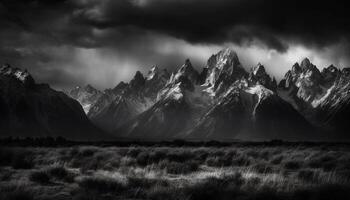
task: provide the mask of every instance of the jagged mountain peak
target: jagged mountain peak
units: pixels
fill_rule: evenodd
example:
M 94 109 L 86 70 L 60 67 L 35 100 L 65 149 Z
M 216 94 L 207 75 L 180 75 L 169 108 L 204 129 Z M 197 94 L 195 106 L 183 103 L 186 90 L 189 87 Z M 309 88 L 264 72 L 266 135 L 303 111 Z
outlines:
M 139 80 L 144 79 L 144 78 L 143 74 L 139 71 L 136 71 L 135 76 L 134 74 L 133 80 L 136 80 L 134 79 Z
M 133 88 L 137 89 L 143 86 L 144 85 L 146 80 L 142 73 L 139 71 L 137 71 L 134 76 L 132 80 L 131 80 L 129 84 L 131 88 Z
M 301 62 L 300 66 L 302 69 L 306 69 L 307 68 L 311 65 L 312 65 L 312 64 L 308 58 L 304 58 Z
M 119 82 L 113 89 L 114 90 L 118 90 L 123 89 L 128 86 L 128 83 L 126 83 L 123 81 Z
M 210 87 L 206 90 L 213 96 L 216 96 L 227 90 L 228 87 L 235 81 L 247 76 L 249 74 L 245 70 L 241 65 L 237 55 L 235 51 L 231 48 L 227 48 L 218 52 L 217 54 L 213 55 L 208 59 L 206 68 L 208 68 L 206 74 L 206 78 L 203 84 Z
M 326 68 L 323 68 L 331 72 L 335 72 L 340 70 L 332 64 Z
M 85 92 L 86 93 L 93 94 L 102 93 L 97 89 L 92 86 L 93 85 L 87 84 L 88 85 L 83 86 L 85 87 L 77 86 L 72 90 L 69 92 L 72 94 L 77 93 L 81 93 Z
M 162 78 L 163 79 L 167 79 L 171 76 L 170 75 L 166 68 L 162 69 L 161 69 L 157 66 L 153 66 L 149 71 L 147 75 L 146 80 L 149 81 L 156 79 Z
M 264 66 L 260 63 L 259 62 L 256 66 L 252 67 L 251 71 L 253 74 L 253 75 L 257 76 L 261 76 L 267 74 Z
M 81 87 L 82 86 L 77 86 L 73 89 L 67 93 L 68 95 L 74 99 L 76 99 L 82 106 L 86 114 L 87 113 L 88 113 L 90 109 L 97 101 L 102 95 L 102 92 L 98 90 L 89 84 L 85 85 L 87 86 Z
M 292 72 L 294 74 L 299 74 L 302 70 L 302 69 L 299 64 L 299 63 L 296 62 L 292 67 L 291 73 Z
M 159 67 L 155 65 L 155 66 L 152 67 L 149 71 L 146 79 L 149 80 L 153 78 L 154 78 L 155 75 L 159 73 Z
M 33 78 L 27 70 L 21 70 L 23 69 L 13 67 L 9 64 L 3 64 L 0 68 L 0 75 L 10 76 L 11 77 L 15 78 L 23 83 L 27 85 L 33 85 L 35 82 Z
M 157 66 L 153 66 L 149 71 L 146 79 L 149 80 L 153 79 L 159 72 L 159 67 Z
M 265 67 L 260 63 L 259 62 L 256 66 L 252 67 L 251 71 L 249 75 L 249 81 L 250 81 L 254 84 L 260 84 L 271 90 L 275 90 L 277 88 L 277 84 L 275 80 L 271 79 L 270 75 L 266 72 Z
M 78 86 L 77 86 L 69 92 L 72 94 L 80 92 L 94 93 L 98 93 L 100 91 L 98 90 L 89 84 L 85 85 L 84 87 Z
M 176 84 L 180 82 L 185 82 L 189 81 L 192 84 L 196 84 L 199 80 L 199 74 L 193 67 L 189 59 L 186 59 L 185 62 L 179 69 L 175 74 L 173 72 L 169 80 L 168 84 Z
M 85 87 L 85 89 L 90 91 L 97 90 L 97 89 L 92 86 L 89 84 L 88 83 Z
M 231 48 L 226 48 L 213 55 L 209 58 L 207 62 L 207 66 L 209 69 L 216 68 L 220 69 L 221 70 L 225 68 L 234 67 L 240 65 L 240 64 L 237 53 Z
M 187 65 L 191 66 L 192 65 L 189 58 L 188 57 L 185 61 L 185 65 Z
M 155 65 L 151 67 L 150 72 L 155 72 L 159 71 L 159 67 L 156 65 Z
M 230 59 L 235 61 L 239 61 L 238 58 L 238 56 L 236 52 L 233 48 L 229 47 L 228 47 L 224 49 L 220 51 L 219 51 L 217 55 L 219 55 L 226 58 L 230 58 Z
M 305 78 L 314 80 L 319 81 L 321 74 L 320 70 L 313 64 L 312 64 L 308 58 L 304 58 L 301 62 L 300 65 L 300 69 L 295 63 L 292 68 L 292 72 L 293 76 L 298 76 L 301 72 L 302 79 L 306 79 Z
M 184 73 L 193 73 L 191 72 L 196 71 L 193 67 L 189 59 L 188 58 L 184 61 L 186 62 L 180 67 L 179 72 Z

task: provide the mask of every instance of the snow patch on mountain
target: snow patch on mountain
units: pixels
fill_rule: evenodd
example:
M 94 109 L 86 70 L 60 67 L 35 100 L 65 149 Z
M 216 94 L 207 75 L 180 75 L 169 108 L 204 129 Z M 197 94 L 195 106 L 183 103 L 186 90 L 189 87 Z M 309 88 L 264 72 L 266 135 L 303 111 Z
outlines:
M 176 84 L 171 88 L 167 91 L 166 90 L 165 98 L 171 98 L 175 100 L 179 100 L 179 99 L 183 98 L 183 95 L 180 87 L 181 83 L 178 83 Z
M 17 68 L 12 67 L 8 64 L 3 64 L 0 68 L 0 74 L 3 75 L 7 76 L 11 76 L 15 78 L 23 83 L 28 84 L 26 85 L 34 84 L 35 82 L 31 75 L 26 71 L 28 70 L 24 70 Z
M 275 93 L 261 85 L 257 84 L 259 85 L 256 85 L 252 87 L 248 87 L 245 91 L 251 94 L 256 94 L 258 96 L 259 102 L 262 101 L 260 100 L 274 94 Z
M 82 106 L 86 114 L 90 111 L 91 107 L 97 102 L 102 95 L 102 92 L 96 89 L 90 85 L 86 85 L 85 87 L 76 86 L 74 89 L 69 92 L 68 93 L 69 96 L 77 100 Z

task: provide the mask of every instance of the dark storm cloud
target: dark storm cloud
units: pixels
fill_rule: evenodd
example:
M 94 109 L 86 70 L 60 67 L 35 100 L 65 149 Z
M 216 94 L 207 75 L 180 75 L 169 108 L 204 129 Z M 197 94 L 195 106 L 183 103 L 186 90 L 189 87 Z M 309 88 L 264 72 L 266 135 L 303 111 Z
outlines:
M 350 18 L 347 13 L 345 1 L 332 1 L 324 2 L 313 0 L 198 0 L 0 0 L 0 62 L 7 62 L 27 67 L 39 80 L 53 84 L 59 87 L 65 87 L 73 80 L 75 84 L 84 84 L 90 82 L 98 83 L 102 86 L 110 86 L 119 80 L 130 78 L 136 64 L 139 69 L 155 64 L 160 64 L 168 68 L 173 69 L 182 63 L 185 58 L 190 57 L 197 66 L 201 66 L 207 57 L 203 57 L 216 52 L 209 52 L 208 44 L 212 50 L 228 43 L 232 43 L 242 47 L 252 47 L 258 46 L 264 49 L 276 51 L 283 54 L 287 54 L 290 47 L 297 45 L 305 46 L 317 52 L 328 52 L 321 54 L 340 63 L 348 63 L 349 44 L 350 38 Z M 100 71 L 106 70 L 105 75 Z M 330 45 L 334 50 L 330 51 Z
M 280 51 L 286 51 L 289 41 L 304 43 L 310 45 L 322 47 L 343 39 L 348 40 L 350 36 L 350 18 L 347 13 L 345 1 L 331 1 L 325 2 L 313 0 L 290 0 L 286 1 L 276 0 L 155 0 L 69 0 L 6 0 L 1 3 L 1 19 L 6 28 L 15 28 L 39 34 L 49 42 L 66 43 L 87 47 L 91 47 L 109 44 L 110 39 L 116 39 L 128 36 L 133 28 L 143 30 L 149 30 L 167 34 L 194 43 L 209 43 L 218 44 L 230 41 L 239 44 L 249 43 L 257 39 L 265 45 Z M 93 32 L 94 28 L 102 30 L 107 30 L 114 34 L 97 35 Z M 143 33 L 141 31 L 132 34 Z
M 130 25 L 145 29 L 159 31 L 195 43 L 220 43 L 231 41 L 240 44 L 252 41 L 258 39 L 271 48 L 283 51 L 289 46 L 283 40 L 291 40 L 297 42 L 306 43 L 310 45 L 324 46 L 337 41 L 343 38 L 349 39 L 349 32 L 350 19 L 347 13 L 345 1 L 329 1 L 325 2 L 312 0 L 289 0 L 287 1 L 275 0 L 178 0 L 121 0 L 117 1 L 106 1 L 105 4 L 96 6 L 92 9 L 81 10 L 81 12 L 76 14 L 75 19 L 80 22 L 102 29 L 113 28 Z

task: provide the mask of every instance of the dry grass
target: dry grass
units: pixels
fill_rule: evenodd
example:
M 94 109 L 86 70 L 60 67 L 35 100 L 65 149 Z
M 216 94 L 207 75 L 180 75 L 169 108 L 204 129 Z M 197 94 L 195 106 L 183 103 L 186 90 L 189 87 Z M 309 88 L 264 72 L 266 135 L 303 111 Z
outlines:
M 60 148 L 0 148 L 0 199 L 73 199 L 126 199 L 253 199 L 321 199 L 348 199 L 350 195 L 349 185 L 350 181 L 350 152 L 348 147 L 273 146 L 248 147 L 243 146 L 223 147 L 112 147 L 79 146 Z

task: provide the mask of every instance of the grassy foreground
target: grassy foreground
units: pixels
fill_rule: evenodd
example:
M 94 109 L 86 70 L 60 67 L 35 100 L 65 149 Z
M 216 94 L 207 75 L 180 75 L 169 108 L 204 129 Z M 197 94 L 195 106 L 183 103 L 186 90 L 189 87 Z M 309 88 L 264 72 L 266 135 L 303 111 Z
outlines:
M 350 199 L 350 147 L 346 145 L 294 145 L 262 145 L 252 146 L 236 145 L 221 147 L 170 147 L 162 146 L 108 147 L 86 146 L 60 147 L 55 148 L 41 147 L 0 147 L 0 200 L 69 199 L 85 200 L 102 199 L 177 199 L 181 200 L 224 199 L 331 199 Z

